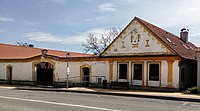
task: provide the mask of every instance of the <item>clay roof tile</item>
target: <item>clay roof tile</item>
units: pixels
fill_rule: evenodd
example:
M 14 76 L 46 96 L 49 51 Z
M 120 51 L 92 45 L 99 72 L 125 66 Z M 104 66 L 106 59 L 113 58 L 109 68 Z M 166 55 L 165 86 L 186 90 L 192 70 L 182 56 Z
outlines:
M 40 48 L 36 48 L 21 46 L 6 44 L 0 44 L 0 59 L 24 59 L 33 57 L 38 56 L 42 54 L 41 51 L 44 49 Z M 46 54 L 53 56 L 61 58 L 65 58 L 67 52 L 65 51 L 53 50 L 49 50 L 48 48 L 48 53 Z M 73 57 L 92 57 L 95 55 L 91 54 L 87 54 L 74 52 L 69 52 L 72 58 Z
M 186 42 L 184 42 L 177 36 L 167 31 L 152 24 L 137 17 L 134 18 L 136 19 L 152 32 L 156 37 L 168 46 L 175 52 L 180 56 L 187 59 L 195 59 L 195 51 L 199 49 L 195 46 L 195 45 L 190 42 L 184 43 Z

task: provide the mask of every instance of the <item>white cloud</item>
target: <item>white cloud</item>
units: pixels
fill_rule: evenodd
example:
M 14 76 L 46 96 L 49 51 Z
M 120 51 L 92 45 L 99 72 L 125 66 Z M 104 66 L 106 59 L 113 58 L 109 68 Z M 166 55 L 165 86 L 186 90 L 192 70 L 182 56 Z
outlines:
M 181 1 L 177 1 L 169 2 L 161 1 L 151 4 L 151 7 L 146 10 L 144 8 L 144 11 L 147 11 L 146 15 L 142 15 L 144 16 L 148 18 L 149 18 L 154 21 L 154 23 L 160 24 L 161 26 L 166 27 L 170 27 L 183 26 L 183 25 L 187 26 L 199 24 L 200 26 L 199 17 L 200 19 L 200 14 L 198 14 L 200 11 L 200 6 L 199 8 L 200 1 L 194 0 L 183 0 L 180 2 Z M 149 12 L 153 11 L 152 12 L 154 13 L 147 13 Z M 161 10 L 158 10 L 159 9 Z
M 32 32 L 23 34 L 24 37 L 34 41 L 41 42 L 57 43 L 64 44 L 82 44 L 80 43 L 85 42 L 86 38 L 86 34 L 88 33 L 92 33 L 96 35 L 97 37 L 101 37 L 102 34 L 104 34 L 110 30 L 109 28 L 99 27 L 101 28 L 96 28 L 90 29 L 84 33 L 80 33 L 76 35 L 68 36 L 52 35 L 54 34 L 43 32 Z
M 85 19 L 84 21 L 90 22 L 94 21 L 98 21 L 103 20 L 107 17 L 103 16 L 97 16 L 99 17 Z
M 87 33 L 91 33 L 99 35 L 101 35 L 106 33 L 110 30 L 108 28 L 102 27 L 100 27 L 98 28 L 89 29 L 87 32 Z
M 56 20 L 56 23 L 59 24 L 69 26 L 76 26 L 79 25 L 77 26 L 81 25 L 79 24 L 73 19 L 74 18 L 69 16 L 67 17 Z
M 37 22 L 24 21 L 23 24 L 24 26 L 29 27 L 34 27 L 40 24 Z
M 81 44 L 82 41 L 83 43 L 84 38 L 85 40 L 84 36 L 80 35 L 74 36 L 67 36 L 69 37 L 65 36 L 66 37 L 50 34 L 51 33 L 39 32 L 32 32 L 24 34 L 24 37 L 28 38 L 30 40 L 41 42 L 49 42 L 53 43 L 68 44 Z
M 115 5 L 112 3 L 105 3 L 98 6 L 98 7 L 100 11 L 116 11 L 117 9 L 116 10 L 116 5 Z
M 15 22 L 15 20 L 11 17 L 0 17 L 0 22 Z

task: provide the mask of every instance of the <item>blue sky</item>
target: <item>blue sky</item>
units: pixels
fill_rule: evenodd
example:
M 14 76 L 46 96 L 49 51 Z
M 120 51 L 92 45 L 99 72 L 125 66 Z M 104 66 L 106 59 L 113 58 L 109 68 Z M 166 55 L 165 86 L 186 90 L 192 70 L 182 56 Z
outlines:
M 105 32 L 109 30 L 109 28 L 114 27 L 122 29 L 136 16 L 141 18 L 145 20 L 169 31 L 176 35 L 179 35 L 179 30 L 184 27 L 189 28 L 189 41 L 193 42 L 195 45 L 200 46 L 200 13 L 200 1 L 198 0 L 0 0 L 0 43 L 17 44 L 17 42 L 30 43 L 34 44 L 36 47 L 60 50 L 66 51 L 70 51 L 83 52 L 81 45 L 81 42 L 84 42 L 86 37 L 86 33 L 93 32 L 100 34 Z

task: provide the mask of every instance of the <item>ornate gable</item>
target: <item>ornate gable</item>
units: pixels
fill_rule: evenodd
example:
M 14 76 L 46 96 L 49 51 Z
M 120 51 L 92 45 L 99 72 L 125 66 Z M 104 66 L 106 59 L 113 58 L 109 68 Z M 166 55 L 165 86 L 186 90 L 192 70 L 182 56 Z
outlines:
M 103 52 L 101 56 L 124 56 L 143 55 L 162 55 L 173 54 L 173 53 L 165 44 L 161 43 L 159 39 L 158 39 L 152 34 L 147 30 L 147 28 L 140 24 L 138 21 L 134 19 L 123 31 L 109 47 Z

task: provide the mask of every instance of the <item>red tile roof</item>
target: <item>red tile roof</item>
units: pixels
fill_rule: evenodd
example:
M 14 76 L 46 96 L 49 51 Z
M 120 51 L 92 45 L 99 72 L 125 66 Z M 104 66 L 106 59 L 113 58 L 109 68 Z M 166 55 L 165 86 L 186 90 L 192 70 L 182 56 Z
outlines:
M 33 57 L 38 56 L 42 54 L 41 51 L 44 50 L 40 48 L 36 48 L 21 46 L 6 44 L 0 44 L 0 59 L 24 59 Z M 64 58 L 66 57 L 66 53 L 68 53 L 64 51 L 52 50 L 48 50 L 47 48 L 48 52 L 47 54 L 53 56 L 57 57 Z M 95 55 L 89 54 L 79 53 L 73 52 L 69 52 L 71 57 L 92 57 Z
M 141 23 L 147 28 L 159 39 L 169 47 L 180 56 L 187 59 L 195 59 L 195 51 L 199 48 L 197 47 L 193 44 L 191 42 L 187 42 L 187 43 L 182 41 L 179 37 L 167 31 L 152 24 L 137 17 L 134 18 L 139 21 Z

